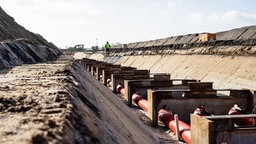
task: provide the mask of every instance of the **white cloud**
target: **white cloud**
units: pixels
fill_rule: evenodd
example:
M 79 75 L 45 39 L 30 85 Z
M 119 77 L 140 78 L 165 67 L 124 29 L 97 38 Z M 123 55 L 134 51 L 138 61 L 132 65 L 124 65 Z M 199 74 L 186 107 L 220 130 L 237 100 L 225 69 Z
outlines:
M 189 22 L 194 23 L 200 23 L 204 21 L 207 16 L 201 12 L 197 12 L 189 14 L 188 19 Z
M 14 0 L 8 0 L 8 3 L 12 5 L 28 6 L 34 6 L 35 4 L 38 0 L 18 0 L 20 1 Z M 3 1 L 5 0 L 1 0 L 1 2 Z
M 143 13 L 149 13 L 153 11 L 149 8 L 140 8 L 139 7 L 138 12 Z
M 183 1 L 181 0 L 169 0 L 168 3 L 168 7 L 172 9 L 176 9 L 182 6 L 183 5 Z
M 256 14 L 247 13 L 233 10 L 234 11 L 230 11 L 226 13 L 225 14 L 222 18 L 223 20 L 225 19 L 230 21 L 231 22 L 242 22 L 247 23 L 247 22 L 251 23 L 249 22 L 254 22 L 255 24 L 256 20 Z
M 160 10 L 160 14 L 165 15 L 169 15 L 169 12 L 165 10 Z
M 192 13 L 188 15 L 187 20 L 192 23 L 198 23 L 196 24 L 203 23 L 216 23 L 233 24 L 235 23 L 240 24 L 251 24 L 256 22 L 256 14 L 247 13 L 234 10 L 232 10 L 224 13 L 220 13 L 214 12 L 215 13 L 206 14 L 202 12 L 198 12 Z

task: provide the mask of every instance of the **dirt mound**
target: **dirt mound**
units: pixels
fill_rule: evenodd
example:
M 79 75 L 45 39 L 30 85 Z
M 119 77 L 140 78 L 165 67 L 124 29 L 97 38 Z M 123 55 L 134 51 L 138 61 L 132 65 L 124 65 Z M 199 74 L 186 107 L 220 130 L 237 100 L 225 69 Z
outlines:
M 51 48 L 57 48 L 54 44 L 50 43 L 46 40 L 40 35 L 39 34 L 35 34 L 27 30 L 23 27 L 15 22 L 15 19 L 7 14 L 0 6 L 0 41 L 10 41 L 15 40 L 21 38 L 29 39 L 29 40 L 38 42 L 39 44 L 44 45 Z
M 69 63 L 73 60 L 69 57 L 63 57 L 52 64 L 41 63 L 43 64 L 25 65 L 16 67 L 4 75 L 0 75 L 0 125 L 1 129 L 0 134 L 0 143 L 107 143 L 158 143 L 155 136 L 144 126 L 134 113 L 123 103 L 107 88 L 94 78 L 78 63 Z
M 0 47 L 0 69 L 6 68 L 7 67 L 11 67 L 23 64 L 28 64 L 48 61 L 55 60 L 61 53 L 54 44 L 48 42 L 41 36 L 37 34 L 35 34 L 27 30 L 23 27 L 16 23 L 14 19 L 4 12 L 4 11 L 0 6 L 0 42 L 1 40 Z
M 171 54 L 175 53 L 190 54 L 207 54 L 242 55 L 254 55 L 256 52 L 253 47 L 256 45 L 256 26 L 247 26 L 249 27 L 244 27 L 230 30 L 216 33 L 217 39 L 216 41 L 208 42 L 210 41 L 204 42 L 198 42 L 198 33 L 185 35 L 175 36 L 170 37 L 161 39 L 139 42 L 131 43 L 127 44 L 127 48 L 123 48 L 123 45 L 117 45 L 113 46 L 112 51 L 114 53 L 134 51 L 143 51 L 139 53 L 146 54 Z M 229 48 L 231 47 L 235 47 L 235 50 Z M 148 50 L 149 52 L 144 53 Z
M 256 39 L 256 26 L 248 26 L 246 27 L 238 28 L 226 31 L 220 32 L 217 33 L 217 39 L 220 40 L 243 40 Z

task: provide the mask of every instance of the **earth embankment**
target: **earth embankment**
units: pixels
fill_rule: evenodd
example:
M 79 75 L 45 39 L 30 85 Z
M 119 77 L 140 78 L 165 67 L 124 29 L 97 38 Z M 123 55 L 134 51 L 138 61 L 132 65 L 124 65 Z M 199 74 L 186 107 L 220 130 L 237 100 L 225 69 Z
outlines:
M 123 45 L 117 45 L 113 46 L 111 55 L 105 56 L 104 52 L 99 52 L 89 56 L 89 58 L 127 66 L 131 66 L 140 69 L 148 69 L 152 73 L 170 73 L 172 79 L 195 79 L 210 82 L 214 82 L 214 88 L 221 89 L 225 89 L 227 88 L 232 89 L 236 88 L 241 89 L 249 89 L 256 90 L 256 73 L 255 75 L 256 65 L 256 26 L 249 26 L 220 32 L 216 32 L 217 40 L 213 41 L 199 42 L 198 37 L 199 33 L 169 37 L 161 39 L 137 42 L 127 44 L 127 48 L 124 48 Z
M 32 33 L 17 23 L 15 21 L 13 17 L 9 16 L 0 6 L 0 42 L 1 40 L 0 47 L 0 69 L 2 69 L 12 67 L 19 65 L 50 61 L 52 60 L 56 60 L 57 58 L 61 53 L 61 51 L 53 44 L 44 39 L 41 35 Z
M 168 37 L 154 40 L 143 41 L 139 42 L 128 43 L 127 45 L 127 49 L 131 50 L 138 49 L 160 49 L 164 48 L 177 49 L 188 49 L 194 47 L 199 47 L 212 46 L 210 47 L 217 46 L 232 46 L 236 45 L 249 46 L 254 46 L 256 43 L 256 26 L 247 26 L 245 27 L 237 28 L 230 30 L 218 32 L 216 34 L 216 40 L 211 42 L 208 41 L 204 42 L 199 42 L 199 40 L 198 36 L 200 33 L 191 34 L 175 36 Z M 124 48 L 123 47 L 123 45 L 115 45 L 111 48 L 118 49 Z
M 10 16 L 0 7 L 0 41 L 11 41 L 19 39 L 27 39 L 33 41 L 35 41 L 42 45 L 44 45 L 51 48 L 57 48 L 55 45 L 49 42 L 40 35 L 29 31 L 22 26 L 17 23 L 14 18 Z
M 31 65 L 18 66 L 14 68 L 7 73 L 1 75 L 0 82 L 0 125 L 1 129 L 0 134 L 0 143 L 139 143 L 158 143 L 157 139 L 148 128 L 146 128 L 134 113 L 123 103 L 106 87 L 98 81 L 88 72 L 84 70 L 83 66 L 77 63 L 73 63 L 71 57 L 62 57 L 53 63 L 46 63 Z
M 207 82 L 214 82 L 214 88 L 221 89 L 236 89 L 234 88 L 243 89 L 249 89 L 256 90 L 256 73 L 255 75 L 256 67 L 256 57 L 252 56 L 236 56 L 214 55 L 184 55 L 180 54 L 166 55 L 138 55 L 124 56 L 120 57 L 118 56 L 106 59 L 102 59 L 101 54 L 93 54 L 90 58 L 104 61 L 104 60 L 127 66 L 137 67 L 139 69 L 148 69 L 152 73 L 170 73 L 172 79 L 195 79 Z

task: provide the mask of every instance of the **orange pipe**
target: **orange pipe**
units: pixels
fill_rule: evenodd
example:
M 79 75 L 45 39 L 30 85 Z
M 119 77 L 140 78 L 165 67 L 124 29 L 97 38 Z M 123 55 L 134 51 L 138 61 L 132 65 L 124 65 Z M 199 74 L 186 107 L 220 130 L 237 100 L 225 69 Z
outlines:
M 158 113 L 158 120 L 163 122 L 165 125 L 165 126 L 169 127 L 169 129 L 176 133 L 176 124 L 174 119 L 174 115 L 172 113 L 165 111 L 167 110 L 161 109 Z M 181 137 L 186 143 L 191 144 L 191 133 L 190 126 L 184 122 L 180 120 L 178 120 L 179 128 L 179 132 Z
M 159 112 L 158 118 L 168 127 L 174 132 L 176 132 L 176 124 L 174 120 L 174 116 L 173 114 L 168 112 L 163 109 L 162 108 Z M 179 128 L 179 132 L 181 137 L 186 143 L 191 144 L 191 133 L 190 126 L 184 122 L 180 120 L 178 120 Z M 145 111 L 147 112 L 148 110 L 148 101 L 141 96 L 136 93 L 135 92 L 132 96 L 132 100 L 141 108 Z
M 118 84 L 116 89 L 118 93 L 119 93 L 124 96 L 125 96 L 125 91 L 124 87 L 120 84 Z
M 145 111 L 148 112 L 148 101 L 141 96 L 136 93 L 135 92 L 132 96 L 132 98 L 133 102 L 134 102 L 141 108 Z
M 103 81 L 103 75 L 100 75 L 100 80 L 98 81 Z
M 239 126 L 254 126 L 255 122 L 255 119 L 251 117 L 247 117 L 249 118 L 240 118 L 234 119 L 235 124 L 237 124 Z M 229 111 L 229 115 L 236 115 L 243 114 L 245 113 L 239 112 L 239 111 L 234 109 L 230 109 Z
M 112 85 L 111 79 L 107 79 L 107 86 L 109 87 L 113 86 Z
M 193 113 L 200 116 L 210 116 L 211 115 L 206 109 L 203 105 L 199 105 Z
M 176 132 L 176 125 L 174 120 L 174 116 L 173 114 L 168 112 L 163 109 L 161 109 L 158 113 L 158 120 L 163 122 L 167 127 L 174 132 Z M 182 138 L 186 143 L 191 144 L 191 133 L 190 126 L 184 122 L 180 120 L 178 121 L 179 127 L 179 131 L 180 135 Z M 135 93 L 132 95 L 132 99 L 134 103 L 135 103 L 141 108 L 145 111 L 147 112 L 148 110 L 148 101 L 138 94 L 136 93 Z M 117 87 L 117 92 L 122 93 L 120 94 L 125 95 L 124 87 L 120 84 Z

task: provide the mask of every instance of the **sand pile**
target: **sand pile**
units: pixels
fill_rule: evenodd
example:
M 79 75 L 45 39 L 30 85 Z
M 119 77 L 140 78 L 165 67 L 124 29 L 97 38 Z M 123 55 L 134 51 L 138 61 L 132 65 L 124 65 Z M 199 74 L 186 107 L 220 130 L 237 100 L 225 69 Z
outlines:
M 0 69 L 11 67 L 23 64 L 28 64 L 48 61 L 55 60 L 61 53 L 54 44 L 50 43 L 41 36 L 39 34 L 35 34 L 27 30 L 23 27 L 16 23 L 14 19 L 4 12 L 4 11 L 0 6 L 0 42 L 1 40 L 0 47 Z
M 73 57 L 76 59 L 81 59 L 89 57 L 88 56 L 86 53 L 82 52 L 76 52 Z
M 1 30 L 0 37 L 0 41 L 9 41 L 16 40 L 20 38 L 23 38 L 28 39 L 32 41 L 35 41 L 42 45 L 44 45 L 51 48 L 57 48 L 54 44 L 50 43 L 46 40 L 40 35 L 39 34 L 35 34 L 27 30 L 23 27 L 15 22 L 15 19 L 7 14 L 0 6 L 0 32 Z
M 63 57 L 57 62 L 46 64 L 46 63 L 30 65 L 18 66 L 6 73 L 1 75 L 0 82 L 0 125 L 1 129 L 0 134 L 0 143 L 88 143 L 158 143 L 157 138 L 152 134 L 150 130 L 145 127 L 138 118 L 125 104 L 118 100 L 116 95 L 94 78 L 79 64 L 74 62 L 71 66 L 72 58 Z

